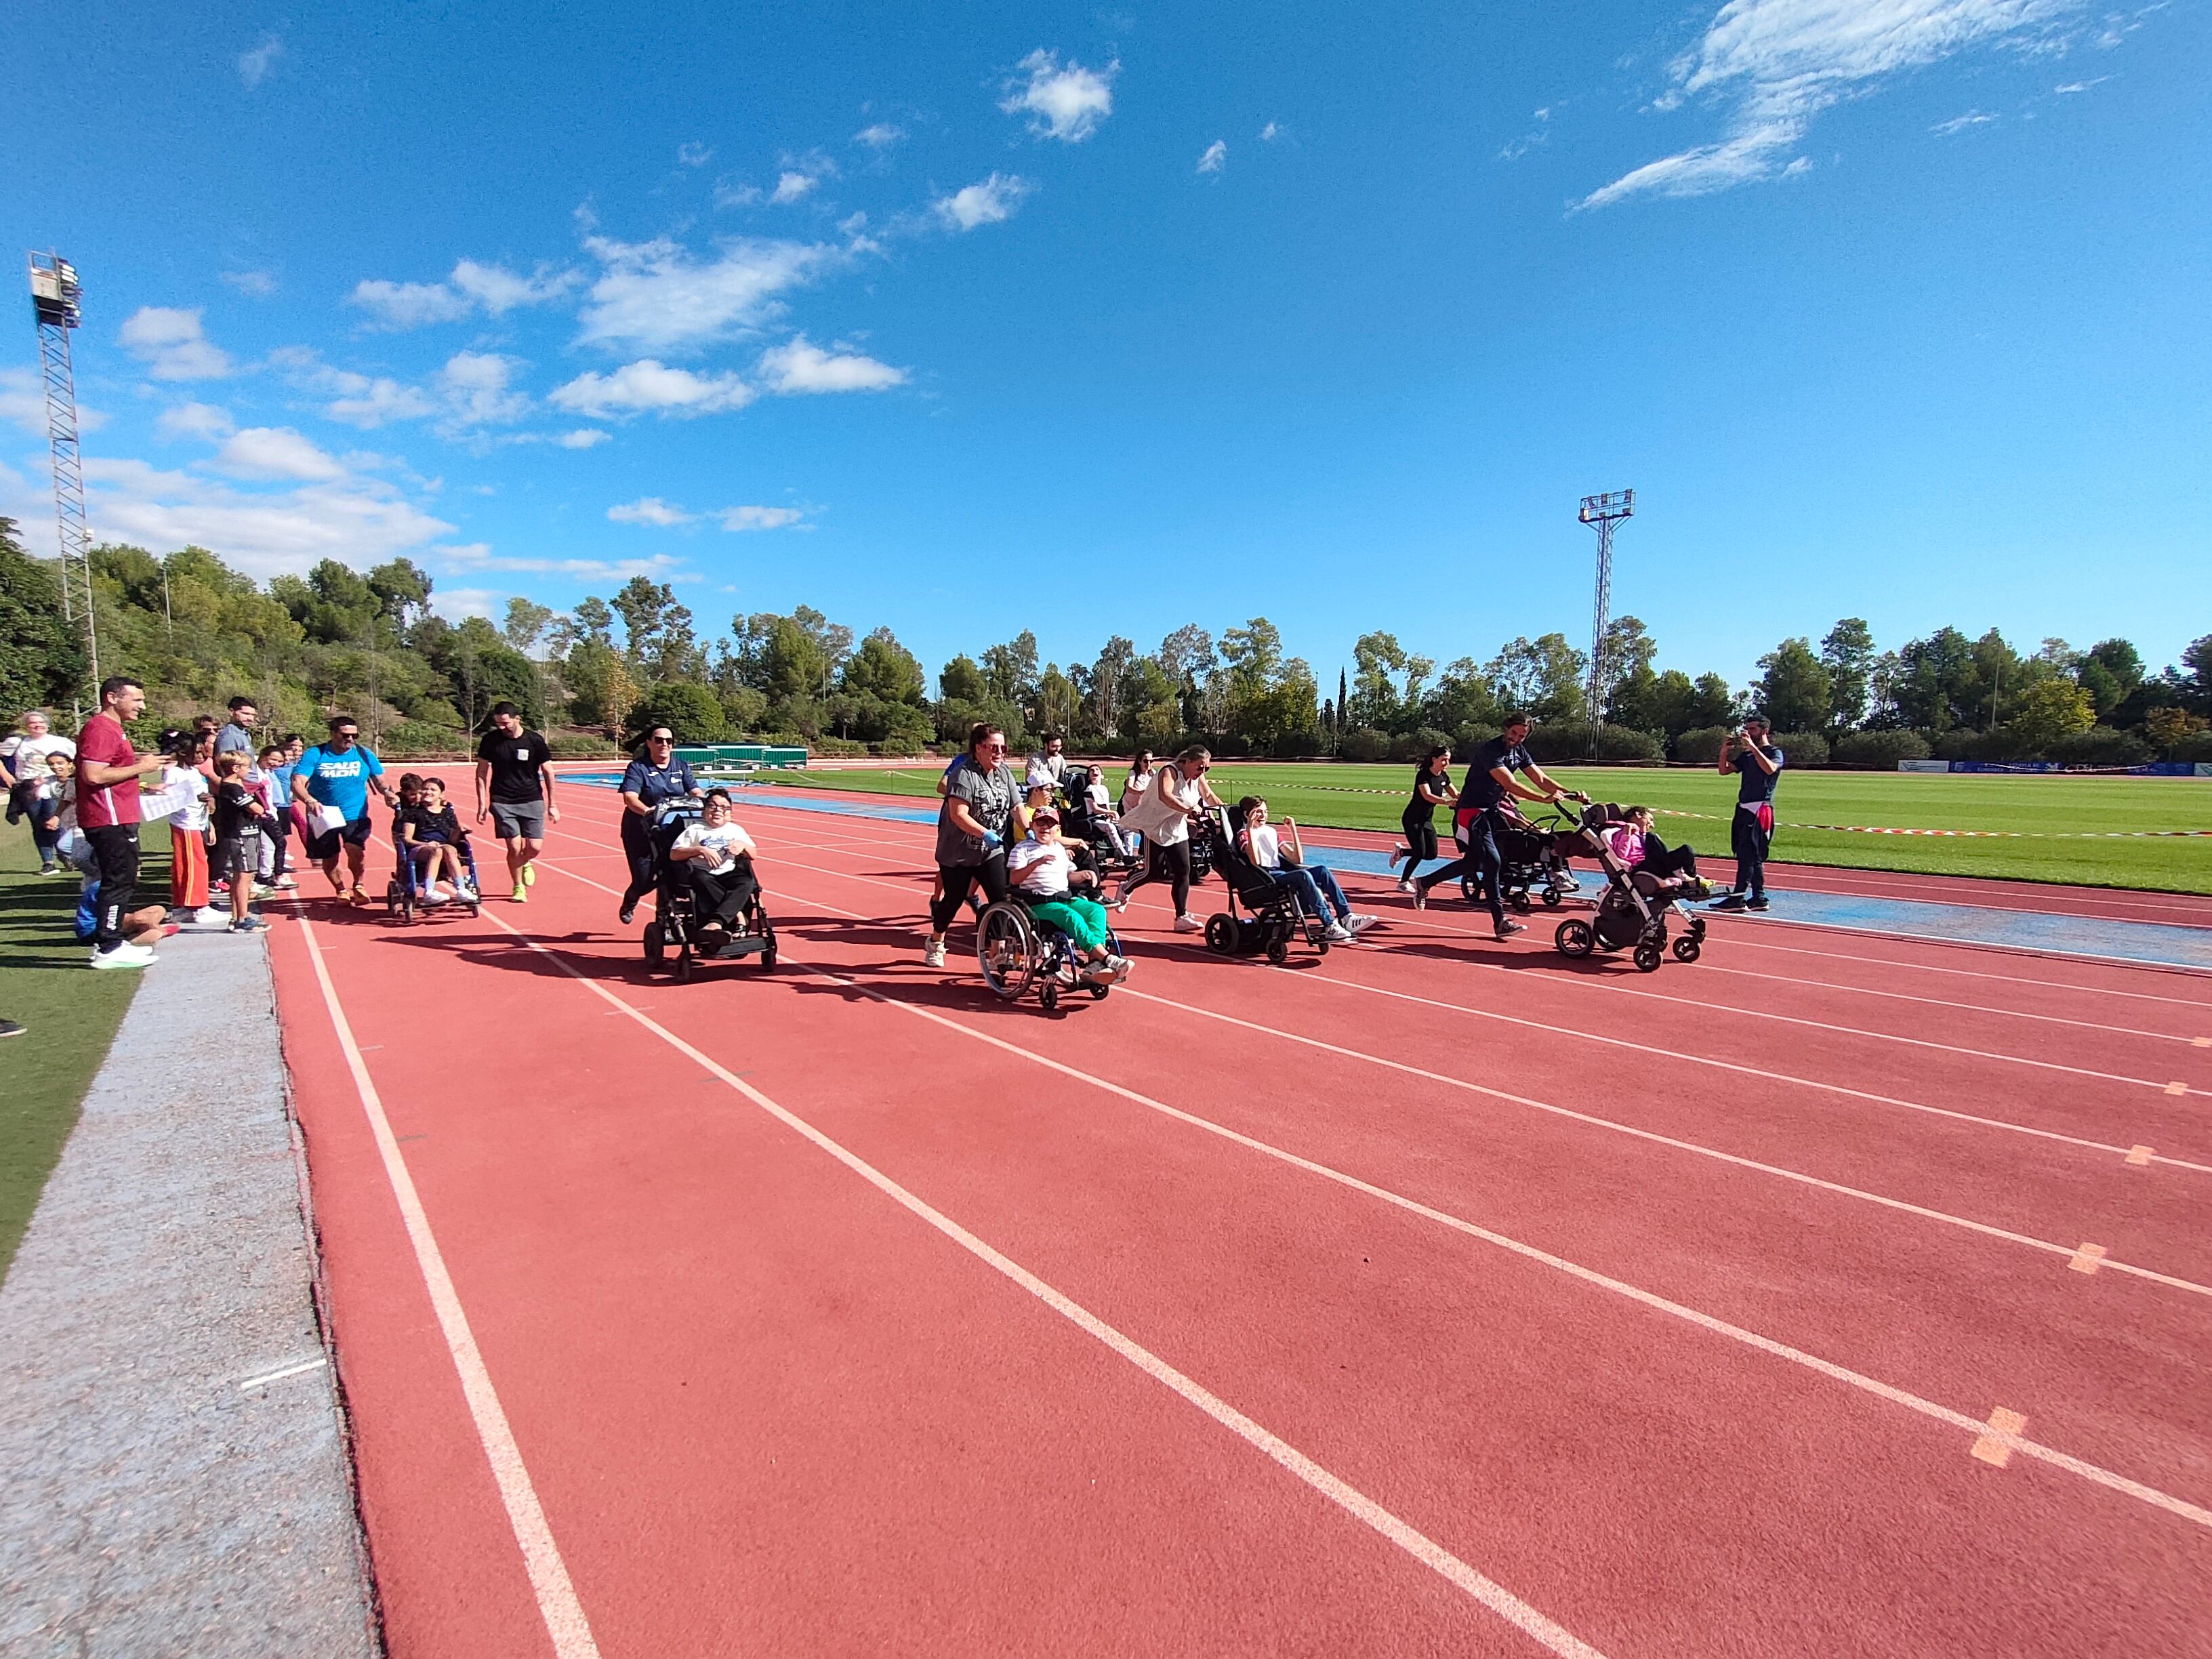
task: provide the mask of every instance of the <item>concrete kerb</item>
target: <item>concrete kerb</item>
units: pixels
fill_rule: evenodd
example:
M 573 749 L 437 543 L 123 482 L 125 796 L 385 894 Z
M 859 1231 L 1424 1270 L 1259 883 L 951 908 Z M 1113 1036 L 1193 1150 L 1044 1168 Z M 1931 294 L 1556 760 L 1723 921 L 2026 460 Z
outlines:
M 265 941 L 185 933 L 164 942 L 90 1091 L 0 1296 L 0 1654 L 25 1659 L 184 1651 L 218 1656 L 299 1653 L 374 1659 L 382 1649 L 368 1554 L 356 1504 L 347 1425 L 332 1361 L 319 1249 L 281 1046 Z

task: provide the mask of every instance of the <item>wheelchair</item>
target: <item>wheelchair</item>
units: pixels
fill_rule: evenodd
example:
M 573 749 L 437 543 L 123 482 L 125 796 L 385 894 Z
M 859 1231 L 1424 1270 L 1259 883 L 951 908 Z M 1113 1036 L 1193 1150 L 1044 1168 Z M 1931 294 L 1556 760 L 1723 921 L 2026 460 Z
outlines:
M 398 854 L 397 869 L 388 881 L 385 896 L 387 915 L 392 920 L 411 924 L 419 911 L 466 911 L 473 918 L 482 907 L 481 889 L 471 841 L 465 830 L 459 845 L 467 872 L 468 893 L 452 892 L 450 898 L 435 904 L 428 902 L 406 842 L 395 823 L 392 837 Z
M 1234 807 L 1222 809 L 1220 832 L 1211 838 L 1230 894 L 1230 908 L 1206 919 L 1204 937 L 1207 948 L 1218 954 L 1249 956 L 1263 952 L 1272 966 L 1286 963 L 1291 939 L 1301 938 L 1321 956 L 1328 952 L 1328 917 L 1308 914 L 1294 890 L 1246 859 L 1236 839 L 1242 828 Z M 1238 905 L 1249 914 L 1239 915 Z
M 1093 982 L 1085 977 L 1085 963 L 1066 935 L 1041 921 L 1031 911 L 1027 896 L 1016 889 L 1006 897 L 987 905 L 976 927 L 978 966 L 988 988 L 1003 1001 L 1014 1004 L 1035 988 L 1040 1005 L 1047 1013 L 1057 1013 L 1063 995 L 1086 989 L 1094 1000 L 1103 1001 L 1112 989 L 1110 983 Z M 1122 955 L 1121 943 L 1109 924 L 1106 947 L 1112 955 Z
M 703 816 L 701 803 L 687 797 L 664 802 L 655 811 L 651 829 L 656 889 L 656 915 L 645 927 L 642 939 L 643 960 L 655 970 L 671 967 L 678 982 L 690 982 L 698 962 L 756 957 L 762 969 L 775 969 L 778 961 L 775 934 L 757 882 L 738 919 L 740 931 L 730 933 L 710 956 L 701 953 L 701 934 L 708 931 L 697 915 L 697 896 L 690 884 L 686 866 L 670 858 L 670 852 L 683 828 Z M 737 872 L 751 878 L 750 855 L 739 854 Z

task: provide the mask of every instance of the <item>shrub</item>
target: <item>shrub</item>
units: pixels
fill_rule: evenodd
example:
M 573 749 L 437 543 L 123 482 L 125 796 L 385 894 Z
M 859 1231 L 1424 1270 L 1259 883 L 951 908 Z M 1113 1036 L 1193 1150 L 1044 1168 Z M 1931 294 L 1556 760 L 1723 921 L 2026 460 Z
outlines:
M 1389 750 L 1389 758 L 1394 761 L 1410 763 L 1422 763 L 1436 747 L 1450 747 L 1451 738 L 1448 733 L 1433 727 L 1424 727 L 1393 738 Z
M 840 758 L 866 757 L 870 752 L 870 744 L 861 741 L 824 736 L 813 740 L 810 746 L 811 755 Z
M 1596 758 L 1605 762 L 1658 763 L 1664 760 L 1664 748 L 1661 738 L 1650 732 L 1607 724 L 1600 728 Z
M 926 745 L 913 735 L 895 733 L 873 746 L 876 753 L 887 757 L 910 757 L 930 752 Z
M 553 758 L 558 760 L 614 758 L 626 753 L 619 746 L 599 733 L 574 731 L 549 733 L 548 740 Z
M 654 725 L 665 725 L 672 730 L 678 744 L 712 744 L 720 741 L 726 734 L 721 702 L 706 687 L 687 681 L 665 681 L 649 687 L 629 708 L 623 722 L 625 746 L 635 747 Z
M 1733 728 L 1718 726 L 1696 728 L 1680 732 L 1674 740 L 1674 758 L 1682 763 L 1711 766 L 1717 764 L 1723 743 Z
M 1571 723 L 1547 723 L 1534 726 L 1525 745 L 1531 758 L 1541 763 L 1552 763 L 1589 757 L 1590 747 L 1590 735 L 1587 725 L 1580 720 Z
M 1362 726 L 1346 732 L 1340 743 L 1340 754 L 1346 760 L 1365 763 L 1379 762 L 1386 758 L 1389 751 L 1390 739 L 1388 734 L 1376 728 Z
M 1322 736 L 1315 731 L 1286 731 L 1277 735 L 1270 746 L 1270 752 L 1275 759 L 1304 759 L 1316 756 L 1321 751 Z
M 2100 725 L 2081 733 L 2057 740 L 2049 746 L 2049 758 L 2066 764 L 2103 767 L 2124 767 L 2146 763 L 2154 757 L 2149 742 L 2136 733 Z
M 1782 749 L 1788 764 L 1796 767 L 1814 767 L 1825 765 L 1829 762 L 1831 753 L 1829 743 L 1825 736 L 1816 732 L 1774 733 L 1770 741 Z
M 1831 755 L 1834 764 L 1862 769 L 1895 771 L 1901 762 L 1930 759 L 1930 746 L 1919 732 L 1909 730 L 1863 731 L 1848 733 L 1838 740 Z
M 2212 763 L 2212 732 L 2201 731 L 2188 734 L 2169 746 L 2166 758 L 2175 762 L 2191 763 Z
M 1463 764 L 1472 760 L 1476 751 L 1483 745 L 1500 735 L 1500 729 L 1494 726 L 1474 721 L 1459 726 L 1452 739 L 1453 757 L 1455 762 Z
M 471 753 L 474 746 L 466 733 L 459 729 L 413 720 L 400 720 L 381 736 L 380 754 L 395 758 L 455 752 Z

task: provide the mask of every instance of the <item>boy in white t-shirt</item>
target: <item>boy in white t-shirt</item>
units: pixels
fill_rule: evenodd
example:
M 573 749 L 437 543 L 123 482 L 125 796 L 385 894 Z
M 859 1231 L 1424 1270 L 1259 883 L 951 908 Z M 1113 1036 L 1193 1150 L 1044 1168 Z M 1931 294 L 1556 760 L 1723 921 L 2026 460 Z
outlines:
M 678 834 L 670 851 L 670 859 L 682 866 L 694 893 L 702 927 L 702 954 L 714 954 L 725 947 L 743 912 L 759 890 L 751 863 L 757 849 L 749 835 L 732 820 L 732 799 L 726 791 L 716 787 L 706 794 L 701 819 L 686 825 Z
M 1086 962 L 1085 977 L 1094 982 L 1119 981 L 1127 978 L 1133 964 L 1126 958 L 1111 954 L 1107 949 L 1108 930 L 1104 908 L 1095 897 L 1073 891 L 1073 885 L 1095 884 L 1093 872 L 1076 870 L 1068 849 L 1059 839 L 1059 813 L 1048 804 L 1031 812 L 1028 835 L 1007 852 L 1007 872 L 1014 885 L 1031 898 L 1029 908 L 1033 916 L 1065 934 L 1082 953 Z
M 1257 796 L 1246 796 L 1237 804 L 1245 823 L 1237 840 L 1247 858 L 1279 884 L 1293 887 L 1307 912 L 1326 921 L 1325 936 L 1334 942 L 1347 942 L 1373 926 L 1377 918 L 1355 914 L 1332 871 L 1325 865 L 1307 863 L 1295 820 L 1285 820 L 1290 840 L 1285 847 L 1281 836 L 1268 822 L 1267 803 Z

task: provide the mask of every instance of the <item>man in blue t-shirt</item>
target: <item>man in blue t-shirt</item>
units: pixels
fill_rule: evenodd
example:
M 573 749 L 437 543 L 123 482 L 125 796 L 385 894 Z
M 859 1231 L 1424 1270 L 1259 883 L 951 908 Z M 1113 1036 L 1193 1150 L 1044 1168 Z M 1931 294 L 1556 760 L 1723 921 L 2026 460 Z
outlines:
M 1481 887 L 1492 917 L 1495 938 L 1503 940 L 1522 930 L 1522 926 L 1505 917 L 1503 897 L 1503 858 L 1495 836 L 1498 820 L 1512 799 L 1553 802 L 1571 793 L 1547 776 L 1528 755 L 1524 746 L 1533 723 L 1527 713 L 1509 713 L 1502 734 L 1480 746 L 1470 761 L 1455 811 L 1455 836 L 1462 849 L 1462 857 L 1413 883 L 1414 908 L 1425 908 L 1428 890 L 1439 882 L 1473 874 Z
M 1772 802 L 1784 758 L 1783 751 L 1770 742 L 1770 727 L 1764 717 L 1752 716 L 1723 744 L 1717 767 L 1723 775 L 1733 771 L 1739 775 L 1739 795 L 1731 828 L 1731 842 L 1738 863 L 1734 890 L 1712 908 L 1722 910 L 1766 910 L 1769 907 L 1764 883 L 1764 866 L 1771 847 L 1774 822 Z
M 370 901 L 362 884 L 370 824 L 367 799 L 371 787 L 392 807 L 398 799 L 383 780 L 381 760 L 358 743 L 358 724 L 348 714 L 331 718 L 326 741 L 305 751 L 293 768 L 292 792 L 307 817 L 307 856 L 320 865 L 338 898 L 366 906 Z M 345 857 L 350 879 L 342 882 L 337 871 L 341 850 Z

